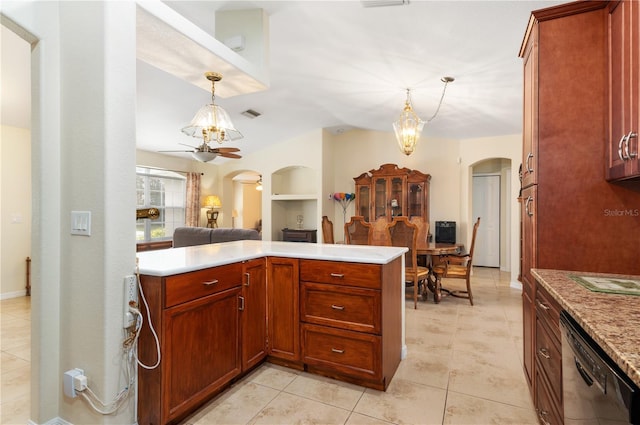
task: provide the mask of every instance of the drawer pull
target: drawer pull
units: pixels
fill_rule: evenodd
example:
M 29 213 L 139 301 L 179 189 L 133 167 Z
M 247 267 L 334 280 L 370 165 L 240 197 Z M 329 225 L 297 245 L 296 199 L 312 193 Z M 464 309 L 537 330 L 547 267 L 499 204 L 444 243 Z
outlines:
M 539 418 L 543 425 L 550 425 L 550 422 L 545 419 L 548 415 L 549 417 L 549 412 L 543 409 L 540 409 L 538 414 Z
M 244 286 L 249 287 L 250 285 L 250 273 L 246 272 L 248 273 L 245 273 L 246 279 L 246 284 L 245 282 Z
M 550 357 L 548 349 L 544 348 L 540 348 L 538 352 L 540 356 L 541 356 L 546 359 L 550 359 Z
M 214 279 L 209 281 L 205 281 L 204 280 L 203 285 L 208 286 L 213 285 L 219 283 L 218 279 Z
M 331 277 L 340 278 L 344 278 L 344 274 L 336 273 L 331 273 L 330 275 Z
M 339 310 L 341 311 L 345 309 L 345 307 L 343 306 L 332 304 L 331 308 L 335 310 Z
M 245 309 L 245 298 L 241 296 L 239 298 L 240 304 L 239 309 L 240 311 L 244 311 Z
M 538 300 L 536 300 L 538 306 L 545 311 L 547 311 L 551 308 L 550 307 L 543 303 Z
M 343 348 L 341 351 L 341 349 L 331 348 L 332 352 L 340 354 L 343 354 L 344 352 Z

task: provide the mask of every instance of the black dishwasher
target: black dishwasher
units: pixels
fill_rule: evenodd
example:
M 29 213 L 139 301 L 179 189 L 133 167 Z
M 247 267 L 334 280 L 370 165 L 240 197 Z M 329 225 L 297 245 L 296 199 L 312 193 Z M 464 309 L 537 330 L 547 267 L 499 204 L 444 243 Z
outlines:
M 562 339 L 562 361 L 564 421 L 565 425 L 590 423 L 599 424 L 640 424 L 640 390 L 566 311 L 561 311 L 560 320 Z

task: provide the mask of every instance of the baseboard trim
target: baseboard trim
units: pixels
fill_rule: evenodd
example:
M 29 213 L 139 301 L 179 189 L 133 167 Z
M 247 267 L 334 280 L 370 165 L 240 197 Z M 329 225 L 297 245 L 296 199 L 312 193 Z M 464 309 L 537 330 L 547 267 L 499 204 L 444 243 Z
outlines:
M 27 295 L 26 293 L 26 289 L 23 289 L 23 290 L 11 292 L 4 293 L 0 294 L 0 300 L 22 297 Z

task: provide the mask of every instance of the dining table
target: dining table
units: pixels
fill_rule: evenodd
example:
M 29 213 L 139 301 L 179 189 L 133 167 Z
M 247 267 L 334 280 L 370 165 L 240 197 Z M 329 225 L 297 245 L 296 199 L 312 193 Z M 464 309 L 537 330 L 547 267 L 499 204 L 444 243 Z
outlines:
M 427 282 L 425 290 L 428 289 L 434 294 L 434 303 L 439 303 L 442 298 L 442 290 L 440 281 L 433 270 L 434 262 L 434 257 L 437 258 L 446 255 L 458 254 L 462 252 L 464 248 L 464 244 L 451 243 L 431 242 L 424 240 L 419 240 L 416 246 L 416 252 L 418 256 L 424 258 L 425 263 L 429 271 L 427 278 Z M 427 299 L 427 293 L 423 292 L 423 298 Z

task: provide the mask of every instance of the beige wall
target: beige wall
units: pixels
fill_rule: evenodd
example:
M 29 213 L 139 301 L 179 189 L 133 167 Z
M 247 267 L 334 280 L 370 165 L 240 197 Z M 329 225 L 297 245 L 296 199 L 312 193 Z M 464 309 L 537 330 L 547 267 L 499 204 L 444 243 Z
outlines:
M 0 249 L 1 256 L 0 299 L 25 295 L 26 277 L 26 258 L 31 256 L 31 136 L 29 130 L 14 127 L 2 126 L 0 138 L 0 234 L 2 243 Z

